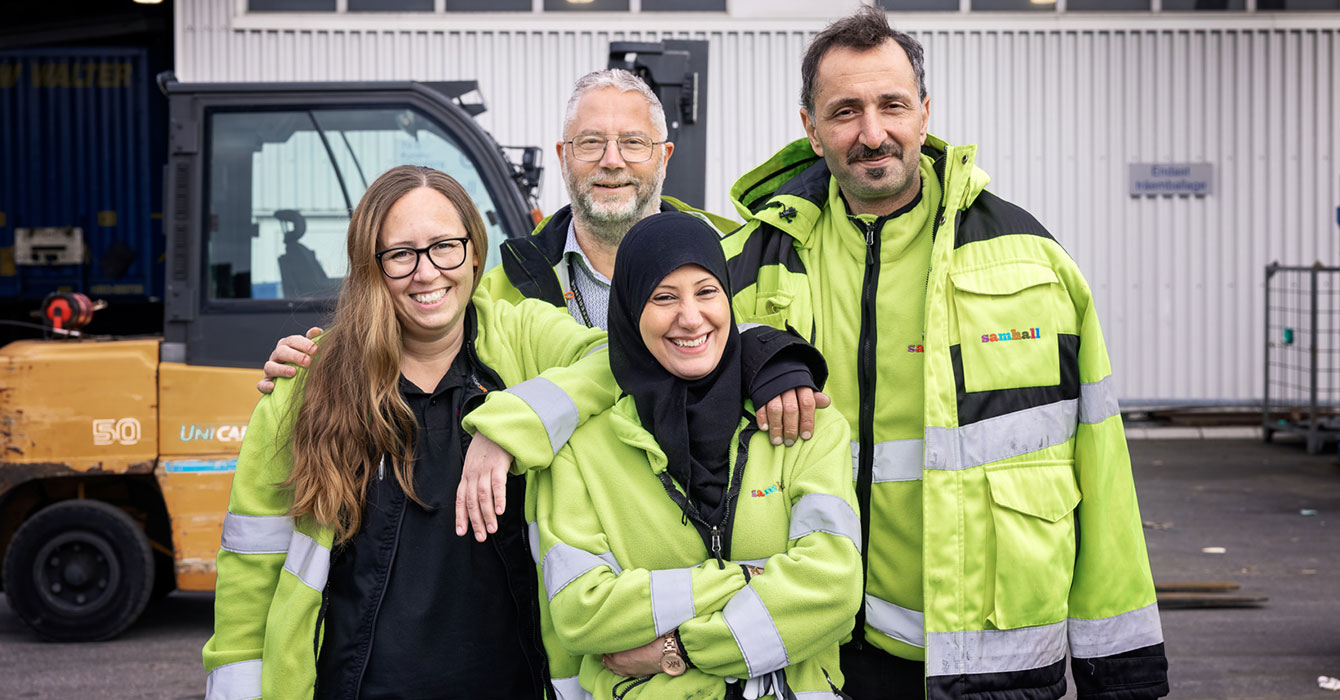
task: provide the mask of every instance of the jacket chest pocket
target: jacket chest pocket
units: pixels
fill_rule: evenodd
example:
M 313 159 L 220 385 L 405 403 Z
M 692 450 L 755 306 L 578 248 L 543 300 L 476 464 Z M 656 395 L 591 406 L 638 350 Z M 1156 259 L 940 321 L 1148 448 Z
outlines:
M 975 270 L 951 272 L 954 308 L 957 316 L 963 373 L 963 391 L 974 392 L 1037 386 L 1056 386 L 1061 381 L 1057 335 L 1059 314 L 1063 291 L 1053 270 L 1040 264 L 1016 262 Z
M 1073 575 L 1076 547 L 1073 512 L 1081 499 L 1070 463 L 1062 463 L 994 470 L 986 473 L 991 499 L 991 517 L 995 532 L 996 551 L 993 611 L 988 618 L 999 630 L 1053 623 L 1067 617 L 1069 591 Z

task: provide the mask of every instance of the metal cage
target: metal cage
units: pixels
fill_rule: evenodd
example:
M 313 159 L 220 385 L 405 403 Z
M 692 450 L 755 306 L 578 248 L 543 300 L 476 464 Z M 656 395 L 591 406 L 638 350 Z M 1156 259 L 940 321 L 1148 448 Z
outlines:
M 1262 417 L 1264 439 L 1269 442 L 1277 431 L 1304 434 L 1308 453 L 1318 453 L 1327 441 L 1340 440 L 1340 342 L 1337 335 L 1340 328 L 1340 268 L 1317 265 L 1309 267 L 1283 266 L 1273 262 L 1265 268 L 1264 387 Z

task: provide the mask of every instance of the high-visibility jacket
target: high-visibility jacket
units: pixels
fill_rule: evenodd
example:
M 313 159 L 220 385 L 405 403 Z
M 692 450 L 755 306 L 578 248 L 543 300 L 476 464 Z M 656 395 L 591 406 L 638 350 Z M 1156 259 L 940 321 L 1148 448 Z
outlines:
M 566 266 L 561 264 L 569 227 L 573 217 L 570 205 L 566 205 L 539 223 L 531 234 L 507 239 L 500 246 L 501 264 L 488 272 L 481 281 L 480 288 L 495 299 L 515 301 L 525 298 L 537 298 L 566 309 L 566 295 L 572 287 Z M 723 235 L 737 228 L 738 222 L 696 208 L 672 197 L 662 196 L 660 212 L 680 211 L 696 216 L 715 228 Z
M 515 302 L 529 298 L 538 299 L 567 310 L 566 296 L 571 288 L 567 266 L 562 264 L 568 232 L 573 216 L 570 205 L 565 205 L 552 215 L 542 220 L 530 234 L 505 240 L 500 246 L 501 264 L 484 275 L 479 290 L 493 299 Z M 547 606 L 542 606 L 542 637 L 548 656 L 552 684 L 560 700 L 573 700 L 583 695 L 577 675 L 581 657 L 568 653 L 554 636 L 547 614 Z M 662 196 L 660 212 L 680 211 L 697 216 L 714 227 L 723 235 L 739 226 L 738 222 L 701 210 L 672 197 Z M 554 454 L 527 448 L 527 455 L 519 455 L 516 463 L 534 466 L 547 466 Z M 534 479 L 536 472 L 527 472 L 528 485 L 525 506 L 525 519 L 533 526 L 536 520 Z M 505 412 L 498 413 L 506 421 Z
M 666 456 L 640 421 L 632 397 L 624 397 L 612 409 L 579 428 L 536 483 L 543 578 L 558 639 L 571 651 L 582 655 L 580 683 L 595 698 L 725 698 L 727 677 L 752 680 L 754 697 L 829 699 L 842 681 L 838 667 L 838 644 L 849 635 L 860 597 L 859 521 L 848 471 L 848 428 L 843 417 L 823 411 L 816 416 L 815 438 L 789 448 L 774 446 L 743 417 L 731 446 L 727 515 L 719 541 L 687 522 L 676 500 L 683 500 L 683 488 L 668 475 Z M 601 654 L 640 647 L 676 629 L 693 667 L 677 678 L 661 673 L 641 680 L 623 678 L 603 667 Z M 765 568 L 749 581 L 739 562 Z M 721 543 L 721 562 L 714 558 L 705 541 Z
M 877 232 L 870 236 L 833 204 L 831 174 L 804 139 L 791 144 L 733 185 L 732 197 L 747 223 L 724 241 L 734 288 L 737 319 L 790 327 L 816 342 L 836 376 L 843 370 L 860 377 L 858 392 L 833 393 L 834 406 L 854 421 L 853 468 L 867 540 L 865 598 L 859 637 L 890 654 L 925 660 L 929 698 L 1054 698 L 1064 693 L 1064 663 L 1068 647 L 1080 697 L 1154 698 L 1167 691 L 1161 629 L 1118 405 L 1090 289 L 1071 258 L 1032 215 L 984 190 L 988 177 L 974 165 L 976 146 L 952 146 L 930 135 L 922 153 L 941 195 L 936 209 L 924 309 L 923 345 L 924 435 L 891 441 L 877 408 L 909 379 L 891 375 L 879 358 L 909 330 L 880 327 L 881 309 L 902 302 L 881 293 L 878 248 L 872 264 L 852 256 L 814 256 L 817 241 L 852 235 L 864 245 L 879 246 Z M 842 302 L 818 297 L 820 278 L 839 274 L 863 280 L 861 298 Z M 901 590 L 905 599 L 921 599 L 922 609 L 897 602 Z M 834 324 L 848 324 L 845 333 L 823 333 Z M 921 581 L 907 581 L 905 572 L 921 570 Z
M 214 633 L 203 649 L 208 700 L 243 700 L 251 698 L 300 698 L 313 696 L 320 629 L 319 614 L 331 560 L 332 530 L 291 516 L 291 492 L 278 487 L 291 473 L 290 437 L 301 396 L 298 381 L 279 379 L 274 392 L 259 399 L 241 448 L 218 553 Z M 567 315 L 542 302 L 496 303 L 478 294 L 472 302 L 475 320 L 462 348 L 481 372 L 492 372 L 507 390 L 490 392 L 514 408 L 501 444 L 510 451 L 538 443 L 551 451 L 564 443 L 580 421 L 611 406 L 618 393 L 604 349 L 605 333 L 580 327 Z

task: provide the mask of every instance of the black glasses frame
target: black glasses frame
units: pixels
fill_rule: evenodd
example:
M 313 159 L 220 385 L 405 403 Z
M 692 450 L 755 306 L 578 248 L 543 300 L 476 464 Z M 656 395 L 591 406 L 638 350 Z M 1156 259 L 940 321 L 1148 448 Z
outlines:
M 390 279 L 403 279 L 413 275 L 417 270 L 422 259 L 426 257 L 433 266 L 439 270 L 446 271 L 455 269 L 463 265 L 468 255 L 469 237 L 453 237 L 439 240 L 423 248 L 415 248 L 404 246 L 390 248 L 374 253 L 375 257 L 383 274 Z M 462 256 L 461 261 L 454 265 L 446 267 L 437 264 L 428 252 L 431 248 L 449 241 L 458 241 L 462 243 L 462 247 L 465 252 Z M 392 275 L 386 270 L 383 255 L 398 251 L 413 251 L 416 255 L 416 262 L 407 274 L 397 276 Z

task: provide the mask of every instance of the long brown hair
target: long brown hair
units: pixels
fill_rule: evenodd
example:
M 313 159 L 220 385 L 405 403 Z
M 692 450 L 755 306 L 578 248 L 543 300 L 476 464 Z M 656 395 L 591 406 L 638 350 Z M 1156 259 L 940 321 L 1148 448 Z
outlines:
M 348 540 L 359 529 L 368 485 L 384 454 L 408 497 L 423 506 L 414 489 L 413 468 L 418 423 L 398 390 L 402 349 L 401 328 L 383 274 L 375 259 L 380 232 L 390 210 L 403 196 L 421 187 L 431 188 L 446 197 L 459 214 L 473 248 L 476 288 L 488 240 L 481 216 L 461 184 L 439 170 L 417 166 L 399 166 L 384 173 L 370 185 L 352 214 L 347 235 L 348 271 L 339 293 L 336 313 L 310 369 L 298 375 L 302 396 L 292 431 L 292 473 L 283 485 L 294 488 L 292 514 L 296 517 L 310 516 L 320 525 L 334 529 L 336 543 Z

